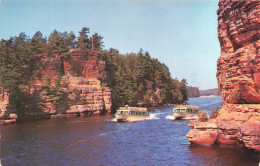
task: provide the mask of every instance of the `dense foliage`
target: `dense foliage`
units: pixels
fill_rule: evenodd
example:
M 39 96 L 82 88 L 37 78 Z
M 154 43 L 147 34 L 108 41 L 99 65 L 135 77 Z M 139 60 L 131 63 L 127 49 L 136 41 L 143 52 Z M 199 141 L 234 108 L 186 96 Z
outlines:
M 188 97 L 199 97 L 200 96 L 200 92 L 198 87 L 187 86 L 188 90 Z
M 164 64 L 160 63 L 157 59 L 151 58 L 148 52 L 143 52 L 141 49 L 139 53 L 133 53 L 124 55 L 120 54 L 116 49 L 103 50 L 103 37 L 96 33 L 89 37 L 89 28 L 83 27 L 77 38 L 73 32 L 59 32 L 55 30 L 46 38 L 39 30 L 31 39 L 22 32 L 19 36 L 11 37 L 6 40 L 2 39 L 0 42 L 0 85 L 2 94 L 4 98 L 4 91 L 8 92 L 11 96 L 12 106 L 16 108 L 21 112 L 23 110 L 41 110 L 43 106 L 40 94 L 45 91 L 48 98 L 55 106 L 59 113 L 66 109 L 69 105 L 63 104 L 67 98 L 67 94 L 61 91 L 59 81 L 53 86 L 48 81 L 42 86 L 41 90 L 35 89 L 32 93 L 31 89 L 36 76 L 40 73 L 37 61 L 39 60 L 37 54 L 50 53 L 54 50 L 57 50 L 61 60 L 68 55 L 68 49 L 75 48 L 88 49 L 92 49 L 99 52 L 106 63 L 106 69 L 107 79 L 102 82 L 112 89 L 112 100 L 114 108 L 127 104 L 134 106 L 138 105 L 143 105 L 150 106 L 155 103 L 163 104 L 164 103 L 181 103 L 187 100 L 188 91 L 186 85 L 186 80 L 179 81 L 171 78 L 168 67 Z M 60 77 L 64 74 L 61 70 Z M 157 96 L 160 92 L 160 97 Z
M 133 53 L 124 55 L 119 54 L 117 50 L 111 48 L 108 52 L 106 49 L 103 53 L 104 59 L 106 62 L 106 68 L 108 80 L 107 83 L 110 88 L 111 86 L 112 94 L 112 101 L 114 107 L 122 106 L 128 104 L 132 106 L 143 105 L 150 106 L 155 104 L 176 103 L 183 103 L 187 98 L 187 93 L 186 80 L 184 79 L 180 82 L 176 79 L 172 79 L 168 68 L 166 65 L 159 62 L 158 59 L 151 58 L 148 52 L 145 52 L 141 49 L 137 54 Z M 160 92 L 160 97 L 156 96 L 156 92 Z
M 216 89 L 201 90 L 200 91 L 200 96 L 211 96 L 209 95 L 219 96 L 220 94 L 218 90 L 218 88 L 214 88 Z

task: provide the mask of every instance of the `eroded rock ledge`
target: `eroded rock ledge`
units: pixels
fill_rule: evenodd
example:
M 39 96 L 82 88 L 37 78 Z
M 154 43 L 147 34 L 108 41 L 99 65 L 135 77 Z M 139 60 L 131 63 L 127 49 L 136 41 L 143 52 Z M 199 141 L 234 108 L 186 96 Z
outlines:
M 229 146 L 237 145 L 240 147 L 245 147 L 249 149 L 253 149 L 259 151 L 260 151 L 260 106 L 257 104 L 229 104 L 225 103 L 227 104 L 223 104 L 216 119 L 210 119 L 206 122 L 192 121 L 191 120 L 189 126 L 193 127 L 186 135 L 187 139 L 192 143 L 206 145 L 213 145 L 226 146 L 231 145 Z
M 49 116 L 52 118 L 66 117 L 83 116 L 87 116 L 95 114 L 100 114 L 109 113 L 111 110 L 111 93 L 110 88 L 102 84 L 101 80 L 106 80 L 105 67 L 105 62 L 101 58 L 99 53 L 90 50 L 74 49 L 67 50 L 53 51 L 50 53 L 35 55 L 39 68 L 40 73 L 38 74 L 36 78 L 30 86 L 30 93 L 32 94 L 37 91 L 41 91 L 39 94 L 44 106 L 41 115 L 46 117 Z M 51 85 L 54 85 L 56 79 L 61 76 L 62 91 L 69 93 L 67 101 L 69 108 L 64 112 L 61 113 L 55 110 L 54 103 L 52 103 L 44 90 L 42 91 L 42 86 L 46 81 L 46 77 L 50 78 Z M 11 106 L 8 93 L 4 91 L 4 95 L 0 95 L 0 124 L 11 124 L 15 123 L 18 117 L 10 116 L 12 112 L 19 112 Z M 27 117 L 40 116 L 38 111 L 34 116 L 34 111 L 30 112 L 29 109 Z M 60 56 L 63 52 L 67 56 Z
M 207 145 L 216 145 L 224 146 L 233 145 L 243 147 L 257 151 L 260 151 L 260 55 L 259 51 L 260 45 L 260 1 L 256 0 L 243 0 L 239 1 L 221 0 L 219 2 L 219 8 L 217 12 L 218 16 L 218 36 L 221 48 L 221 55 L 218 60 L 217 65 L 217 73 L 218 87 L 222 97 L 223 103 L 216 119 L 205 122 L 191 121 L 189 124 L 192 128 L 186 136 L 191 143 Z

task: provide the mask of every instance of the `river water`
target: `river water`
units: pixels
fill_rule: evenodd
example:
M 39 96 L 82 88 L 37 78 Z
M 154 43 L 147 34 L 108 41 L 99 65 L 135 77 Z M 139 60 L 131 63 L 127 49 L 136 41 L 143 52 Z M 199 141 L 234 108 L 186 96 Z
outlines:
M 7 126 L 1 126 L 1 150 L 0 165 L 6 166 L 21 165 L 27 166 L 46 165 L 60 165 L 62 166 L 71 165 L 159 165 L 232 165 L 236 166 L 243 165 L 258 165 L 259 161 L 258 156 L 254 154 L 248 154 L 242 150 L 212 147 L 197 146 L 191 145 L 185 136 L 189 129 L 188 120 L 180 121 L 173 121 L 171 114 L 173 106 L 156 109 L 151 112 L 152 118 L 148 120 L 130 123 L 116 123 L 113 116 L 109 115 L 83 118 L 76 118 L 44 120 L 31 122 L 24 122 L 19 124 Z M 221 105 L 221 97 L 201 97 L 199 98 L 190 98 L 187 103 L 197 105 L 202 109 L 214 108 Z

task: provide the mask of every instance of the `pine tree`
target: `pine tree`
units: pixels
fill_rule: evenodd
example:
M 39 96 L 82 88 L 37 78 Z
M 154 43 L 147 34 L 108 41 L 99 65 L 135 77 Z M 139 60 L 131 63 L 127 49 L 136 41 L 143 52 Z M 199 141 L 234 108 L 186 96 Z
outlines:
M 77 39 L 76 46 L 78 48 L 85 49 L 89 49 L 91 48 L 90 41 L 88 36 L 89 30 L 89 28 L 85 27 L 83 27 L 81 31 L 80 30 L 79 35 Z
M 89 41 L 91 42 L 90 45 L 92 46 L 92 41 L 93 43 L 93 49 L 96 50 L 100 50 L 104 47 L 102 39 L 104 38 L 97 33 L 94 34 L 93 34 Z

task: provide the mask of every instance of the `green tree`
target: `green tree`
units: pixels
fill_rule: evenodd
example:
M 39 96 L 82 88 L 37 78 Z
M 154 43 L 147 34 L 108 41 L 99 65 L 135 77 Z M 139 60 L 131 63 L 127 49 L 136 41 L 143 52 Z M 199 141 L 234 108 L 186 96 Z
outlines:
M 182 79 L 180 83 L 180 88 L 181 98 L 181 102 L 183 102 L 187 100 L 188 100 L 188 92 L 186 79 Z
M 64 34 L 61 33 L 56 30 L 54 30 L 50 35 L 48 39 L 48 43 L 51 49 L 56 50 L 61 50 L 66 48 L 65 41 L 65 39 Z
M 0 45 L 0 86 L 4 88 L 2 89 L 7 89 L 10 91 L 12 91 L 15 87 L 20 85 L 22 84 L 22 80 L 21 78 L 23 74 L 22 65 L 20 62 L 19 57 L 17 57 L 17 54 L 19 53 L 14 52 L 15 48 L 14 47 L 14 38 L 10 38 L 9 40 L 3 40 L 2 38 Z M 16 43 L 16 48 L 18 44 L 19 43 Z
M 89 41 L 91 42 L 90 45 L 92 46 L 92 41 L 93 43 L 93 49 L 96 50 L 100 50 L 104 47 L 102 39 L 104 38 L 97 33 L 96 33 L 92 35 Z
M 85 49 L 89 49 L 91 48 L 90 41 L 88 36 L 89 32 L 89 28 L 85 27 L 83 27 L 81 31 L 80 30 L 79 35 L 77 39 L 76 46 L 78 48 Z
M 62 90 L 61 81 L 61 77 L 58 77 L 55 81 L 55 86 L 53 86 L 51 85 L 51 81 L 49 77 L 47 76 L 46 75 L 45 82 L 42 86 L 43 90 L 44 90 L 48 93 L 46 95 L 49 99 L 49 100 L 53 105 L 55 109 L 58 113 L 62 113 L 67 112 L 65 111 L 69 109 L 68 96 L 70 94 Z
M 47 41 L 47 39 L 43 37 L 42 33 L 39 31 L 37 31 L 32 38 L 31 41 L 30 40 L 32 54 L 40 54 L 44 52 L 46 47 Z

